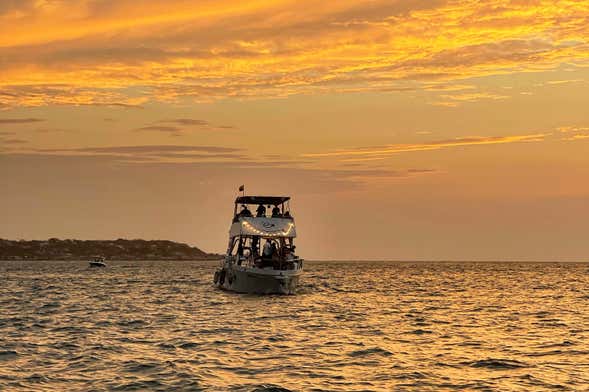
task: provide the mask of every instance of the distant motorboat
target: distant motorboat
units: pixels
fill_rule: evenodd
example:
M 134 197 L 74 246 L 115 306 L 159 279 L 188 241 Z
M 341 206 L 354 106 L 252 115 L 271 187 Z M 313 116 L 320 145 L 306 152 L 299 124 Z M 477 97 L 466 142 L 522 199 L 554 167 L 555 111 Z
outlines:
M 89 262 L 89 266 L 94 268 L 99 267 L 105 267 L 107 266 L 104 257 L 95 257 Z
M 303 270 L 303 260 L 295 255 L 294 239 L 296 235 L 294 219 L 290 214 L 288 202 L 291 197 L 281 196 L 239 196 L 235 201 L 234 217 L 230 228 L 228 249 L 224 259 L 214 275 L 214 283 L 216 287 L 231 291 L 243 293 L 272 294 L 294 294 Z M 256 215 L 252 214 L 248 206 L 257 206 Z M 265 205 L 273 209 L 267 215 Z

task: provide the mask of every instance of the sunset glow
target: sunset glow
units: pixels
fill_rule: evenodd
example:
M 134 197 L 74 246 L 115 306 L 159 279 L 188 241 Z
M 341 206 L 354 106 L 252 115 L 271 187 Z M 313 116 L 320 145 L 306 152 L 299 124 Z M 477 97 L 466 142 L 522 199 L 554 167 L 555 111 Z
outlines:
M 0 174 L 3 180 L 0 238 L 163 238 L 191 243 L 211 252 L 224 252 L 232 202 L 241 183 L 249 194 L 284 194 L 292 196 L 301 253 L 308 258 L 337 259 L 460 259 L 585 260 L 589 253 L 586 238 L 589 221 L 589 1 L 578 0 L 277 1 L 141 1 L 93 1 L 28 0 L 0 2 Z

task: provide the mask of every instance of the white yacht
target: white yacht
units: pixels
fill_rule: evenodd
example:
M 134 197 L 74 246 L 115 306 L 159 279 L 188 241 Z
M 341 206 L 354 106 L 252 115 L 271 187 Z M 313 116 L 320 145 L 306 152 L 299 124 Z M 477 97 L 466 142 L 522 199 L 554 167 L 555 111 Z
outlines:
M 280 196 L 240 196 L 235 199 L 234 215 L 229 234 L 229 241 L 226 255 L 214 276 L 214 285 L 219 288 L 242 293 L 275 294 L 294 294 L 303 268 L 303 260 L 295 255 L 294 239 L 296 235 L 295 221 L 290 212 L 289 203 L 290 197 Z

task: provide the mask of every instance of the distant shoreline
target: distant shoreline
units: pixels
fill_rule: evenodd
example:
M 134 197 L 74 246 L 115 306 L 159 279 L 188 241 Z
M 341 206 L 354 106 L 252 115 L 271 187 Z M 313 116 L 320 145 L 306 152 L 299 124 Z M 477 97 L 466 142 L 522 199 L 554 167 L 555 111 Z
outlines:
M 132 261 L 146 261 L 169 260 L 187 261 L 198 260 L 215 260 L 221 258 L 219 254 L 209 253 L 183 243 L 165 240 L 120 239 L 114 240 L 87 240 L 51 238 L 47 240 L 12 240 L 0 239 L 0 260 L 9 261 L 72 261 L 87 260 L 93 257 L 102 256 L 109 260 Z

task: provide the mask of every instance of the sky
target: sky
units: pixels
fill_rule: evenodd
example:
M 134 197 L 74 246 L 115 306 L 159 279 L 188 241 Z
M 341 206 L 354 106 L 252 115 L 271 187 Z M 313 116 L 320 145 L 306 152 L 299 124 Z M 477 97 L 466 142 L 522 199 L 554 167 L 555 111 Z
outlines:
M 210 252 L 225 252 L 234 199 L 243 183 L 247 194 L 290 195 L 298 233 L 297 252 L 306 259 L 479 260 L 546 260 L 585 261 L 589 259 L 589 4 L 584 0 L 466 0 L 266 1 L 2 0 L 0 10 L 0 238 L 17 239 L 75 238 L 82 239 L 144 238 L 182 241 Z

